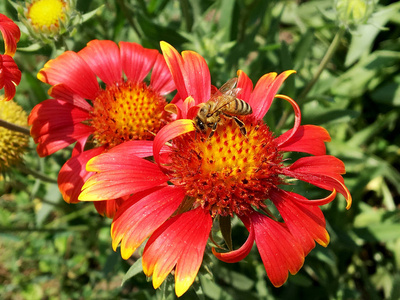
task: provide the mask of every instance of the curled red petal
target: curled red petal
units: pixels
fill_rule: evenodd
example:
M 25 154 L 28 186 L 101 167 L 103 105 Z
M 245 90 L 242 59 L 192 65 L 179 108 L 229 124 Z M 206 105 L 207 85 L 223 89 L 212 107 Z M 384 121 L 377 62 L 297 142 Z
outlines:
M 215 256 L 222 261 L 229 263 L 235 263 L 240 261 L 246 257 L 250 252 L 254 243 L 254 240 L 255 236 L 253 227 L 251 223 L 248 226 L 249 231 L 249 235 L 246 241 L 241 247 L 236 250 L 235 250 L 228 252 L 222 253 L 216 252 L 215 248 L 213 246 L 212 251 Z
M 303 152 L 308 153 L 314 155 L 325 155 L 326 151 L 325 142 L 329 142 L 331 139 L 328 131 L 323 128 L 319 126 L 309 125 L 298 126 L 298 128 L 293 135 L 294 129 L 290 129 L 276 139 L 277 144 L 280 151 L 284 151 Z
M 111 84 L 122 81 L 122 69 L 119 49 L 116 43 L 112 41 L 106 40 L 91 40 L 87 45 L 87 46 L 77 53 L 89 66 L 92 70 L 101 80 L 107 84 Z
M 320 155 L 322 156 L 305 157 L 301 158 L 288 167 L 281 170 L 282 174 L 296 178 L 310 183 L 321 188 L 332 191 L 335 190 L 343 195 L 347 202 L 347 209 L 351 208 L 352 199 L 351 195 L 347 187 L 345 186 L 344 181 L 341 175 L 345 173 L 345 168 L 343 162 L 334 156 L 326 155 Z
M 160 150 L 164 147 L 165 143 L 177 137 L 178 136 L 195 130 L 194 123 L 192 120 L 184 119 L 180 119 L 168 124 L 161 129 L 157 134 L 154 140 L 154 144 L 153 153 L 155 161 L 160 165 Z
M 4 89 L 4 100 L 7 101 L 11 100 L 15 96 L 16 90 L 15 86 L 19 85 L 21 78 L 21 72 L 11 56 L 7 55 L 0 55 L 0 89 Z
M 119 44 L 121 53 L 122 67 L 124 72 L 129 80 L 135 82 L 142 82 L 149 73 L 151 69 L 154 65 L 158 56 L 160 54 L 157 50 L 153 49 L 148 49 L 143 47 L 139 44 L 132 42 L 123 42 L 122 40 Z
M 159 227 L 169 218 L 179 206 L 185 195 L 185 191 L 179 188 L 171 186 L 156 187 L 143 193 L 135 194 L 122 204 L 114 218 L 111 229 L 112 243 L 113 248 L 115 251 L 117 247 L 121 242 L 121 254 L 123 259 L 128 259 L 139 246 Z
M 17 48 L 17 44 L 20 39 L 20 35 L 21 35 L 19 27 L 12 20 L 6 16 L 2 14 L 0 14 L 0 30 L 4 40 L 5 48 L 5 55 L 8 55 L 13 56 L 15 53 Z
M 300 126 L 301 122 L 301 113 L 300 108 L 296 102 L 291 98 L 285 95 L 275 95 L 276 98 L 280 98 L 285 100 L 289 102 L 292 106 L 294 110 L 295 114 L 295 120 L 294 125 L 290 132 L 286 137 L 285 135 L 285 139 L 282 138 L 279 142 L 284 143 L 290 140 L 297 132 Z

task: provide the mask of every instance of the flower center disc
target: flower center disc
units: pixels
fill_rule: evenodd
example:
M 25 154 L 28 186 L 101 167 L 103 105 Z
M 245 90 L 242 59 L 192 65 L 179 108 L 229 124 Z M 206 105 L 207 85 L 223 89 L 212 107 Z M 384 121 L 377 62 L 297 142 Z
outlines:
M 44 26 L 49 28 L 53 25 L 54 26 L 59 27 L 59 20 L 65 20 L 65 15 L 62 8 L 66 5 L 64 1 L 58 0 L 39 0 L 33 2 L 29 9 L 28 16 L 31 20 L 33 26 L 40 28 L 44 27 Z
M 116 84 L 109 86 L 103 91 L 99 95 L 94 101 L 94 106 L 91 124 L 95 130 L 94 135 L 94 141 L 98 146 L 105 145 L 109 147 L 113 147 L 125 141 L 132 140 L 153 140 L 154 136 L 168 120 L 164 111 L 164 107 L 167 103 L 165 99 L 145 84 L 141 82 L 139 83 L 125 82 L 121 84 Z
M 264 201 L 268 194 L 269 189 L 281 183 L 278 171 L 281 167 L 282 157 L 277 150 L 273 136 L 267 125 L 249 116 L 243 119 L 246 125 L 247 135 L 245 136 L 241 133 L 239 128 L 232 119 L 222 119 L 213 137 L 208 139 L 208 133 L 204 135 L 198 132 L 192 132 L 175 139 L 173 151 L 171 158 L 172 182 L 185 188 L 188 195 L 194 198 L 196 204 L 210 210 L 213 216 L 218 215 L 226 216 L 235 214 L 242 215 L 251 210 L 252 206 L 256 208 L 265 206 Z

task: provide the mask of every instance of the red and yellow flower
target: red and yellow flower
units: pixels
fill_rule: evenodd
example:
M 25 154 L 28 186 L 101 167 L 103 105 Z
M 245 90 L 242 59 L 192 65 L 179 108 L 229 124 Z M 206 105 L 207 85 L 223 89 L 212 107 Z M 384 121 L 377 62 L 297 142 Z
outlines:
M 4 89 L 4 100 L 7 101 L 11 100 L 15 96 L 16 90 L 16 86 L 20 83 L 21 77 L 21 72 L 15 62 L 13 58 L 17 48 L 17 44 L 20 38 L 20 30 L 18 26 L 10 19 L 6 16 L 0 13 L 0 30 L 3 37 L 4 42 L 5 46 L 5 54 L 0 56 L 0 89 Z
M 238 71 L 237 96 L 252 106 L 253 114 L 240 118 L 247 131 L 245 136 L 232 118 L 222 116 L 213 136 L 197 131 L 193 120 L 201 104 L 213 97 L 209 70 L 205 61 L 199 54 L 185 50 L 181 55 L 169 44 L 162 42 L 161 47 L 166 61 L 174 79 L 181 100 L 167 105 L 167 110 L 175 112 L 178 118 L 161 129 L 154 140 L 154 162 L 135 155 L 143 146 L 134 142 L 118 146 L 108 153 L 98 156 L 87 163 L 87 170 L 96 173 L 85 184 L 79 199 L 86 201 L 98 201 L 131 195 L 120 207 L 113 220 L 111 232 L 114 250 L 120 245 L 122 257 L 126 260 L 148 238 L 143 254 L 143 269 L 146 276 L 152 276 L 154 288 L 158 288 L 168 275 L 174 270 L 176 295 L 181 296 L 191 286 L 201 265 L 208 238 L 214 221 L 218 221 L 225 232 L 230 219 L 236 215 L 244 224 L 249 232 L 248 240 L 239 249 L 223 253 L 212 250 L 215 256 L 225 262 L 236 262 L 246 258 L 255 241 L 269 278 L 274 286 L 279 287 L 288 279 L 288 272 L 295 274 L 302 267 L 305 257 L 315 246 L 315 242 L 325 246 L 329 243 L 329 236 L 325 226 L 325 219 L 319 207 L 333 200 L 338 192 L 346 198 L 348 209 L 351 204 L 351 197 L 341 175 L 345 173 L 344 165 L 339 159 L 326 154 L 325 142 L 331 141 L 328 132 L 320 126 L 301 125 L 301 112 L 296 102 L 287 96 L 276 94 L 282 83 L 293 71 L 287 71 L 280 74 L 268 73 L 259 80 L 254 88 L 250 78 L 242 71 Z M 295 120 L 293 128 L 276 138 L 262 119 L 275 98 L 286 100 L 291 104 L 295 112 Z M 298 179 L 332 192 L 328 197 L 317 200 L 310 200 L 294 192 L 282 189 L 288 182 L 287 177 Z M 294 151 L 309 154 L 286 166 L 283 154 Z M 271 211 L 270 206 L 274 206 L 281 216 L 275 216 Z
M 157 50 L 144 48 L 136 43 L 120 42 L 118 46 L 115 42 L 104 40 L 93 40 L 82 50 L 78 52 L 68 51 L 48 62 L 38 74 L 38 79 L 51 85 L 49 93 L 52 98 L 44 101 L 35 106 L 30 114 L 28 121 L 31 126 L 31 134 L 38 146 L 37 151 L 41 157 L 49 155 L 76 142 L 71 158 L 61 168 L 58 178 L 59 187 L 66 202 L 71 203 L 79 202 L 78 196 L 85 181 L 92 173 L 85 170 L 86 162 L 95 156 L 108 151 L 113 147 L 126 141 L 141 140 L 142 150 L 134 155 L 143 156 L 152 155 L 152 141 L 156 133 L 170 120 L 170 116 L 163 110 L 166 103 L 165 96 L 176 88 L 163 57 Z M 110 201 L 95 203 L 99 213 L 112 216 L 121 200 Z M 152 69 L 150 84 L 144 82 Z M 97 78 L 101 79 L 100 85 Z

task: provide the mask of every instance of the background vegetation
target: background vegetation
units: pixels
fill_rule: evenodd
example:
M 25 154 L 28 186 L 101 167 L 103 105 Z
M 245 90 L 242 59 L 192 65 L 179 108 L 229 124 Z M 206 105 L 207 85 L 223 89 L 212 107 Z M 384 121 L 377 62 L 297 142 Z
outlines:
M 23 74 L 15 99 L 28 113 L 38 103 L 48 98 L 46 85 L 36 80 L 36 74 L 46 61 L 67 49 L 79 51 L 92 39 L 109 39 L 115 41 L 136 41 L 147 47 L 159 49 L 159 40 L 167 41 L 180 51 L 187 49 L 195 50 L 207 59 L 212 75 L 212 83 L 218 86 L 235 76 L 236 70 L 242 69 L 256 82 L 264 73 L 294 69 L 298 72 L 289 78 L 281 92 L 295 98 L 302 110 L 304 124 L 322 125 L 331 133 L 332 141 L 327 145 L 329 153 L 345 161 L 347 173 L 344 177 L 353 197 L 353 207 L 346 212 L 343 196 L 323 208 L 332 242 L 327 248 L 317 246 L 306 259 L 304 267 L 281 288 L 276 289 L 269 282 L 257 251 L 252 252 L 245 261 L 235 264 L 225 264 L 208 255 L 195 283 L 181 299 L 400 299 L 400 123 L 400 4 L 386 0 L 374 4 L 370 0 L 364 8 L 357 0 L 359 11 L 347 12 L 345 2 L 326 1 L 202 0 L 117 0 L 113 1 L 79 0 L 76 7 L 82 15 L 101 7 L 86 22 L 71 26 L 72 36 L 66 35 L 53 46 L 43 44 L 23 33 L 15 59 Z M 0 186 L 0 299 L 174 299 L 170 277 L 160 290 L 154 290 L 143 273 L 131 269 L 132 274 L 123 278 L 135 259 L 123 261 L 118 253 L 112 251 L 109 230 L 110 220 L 100 217 L 90 203 L 68 205 L 62 200 L 56 184 L 26 173 L 34 169 L 55 180 L 59 170 L 71 153 L 68 149 L 45 158 L 38 158 L 33 141 L 24 158 L 24 167 L 15 168 L 5 174 Z M 265 120 L 277 134 L 289 129 L 293 122 L 292 109 L 281 101 L 275 101 Z M 4 0 L 0 4 L 0 11 L 17 21 L 18 17 L 12 5 Z M 244 227 L 235 226 L 233 240 L 237 248 L 246 238 Z M 310 198 L 323 196 L 321 192 L 304 185 L 304 195 Z

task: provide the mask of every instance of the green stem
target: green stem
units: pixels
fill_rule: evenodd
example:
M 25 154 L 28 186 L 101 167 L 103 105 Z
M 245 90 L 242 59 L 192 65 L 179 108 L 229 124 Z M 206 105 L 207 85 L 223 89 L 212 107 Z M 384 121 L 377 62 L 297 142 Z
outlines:
M 30 131 L 29 128 L 22 126 L 11 123 L 8 122 L 2 119 L 0 119 L 0 126 L 10 130 L 22 133 L 29 136 L 30 135 Z
M 180 0 L 180 3 L 181 11 L 185 21 L 186 31 L 191 32 L 192 27 L 193 25 L 193 21 L 191 17 L 189 6 L 189 4 L 187 0 Z
M 30 169 L 25 166 L 21 164 L 18 167 L 19 170 L 28 175 L 32 175 L 36 178 L 41 180 L 45 182 L 53 183 L 57 183 L 57 179 L 50 177 L 40 172 Z
M 340 43 L 340 40 L 343 35 L 345 31 L 345 29 L 344 28 L 340 28 L 338 32 L 336 34 L 333 40 L 324 56 L 321 61 L 316 72 L 315 72 L 313 77 L 300 94 L 297 98 L 299 102 L 305 98 L 319 78 L 323 70 L 324 70 L 331 59 L 336 50 Z

